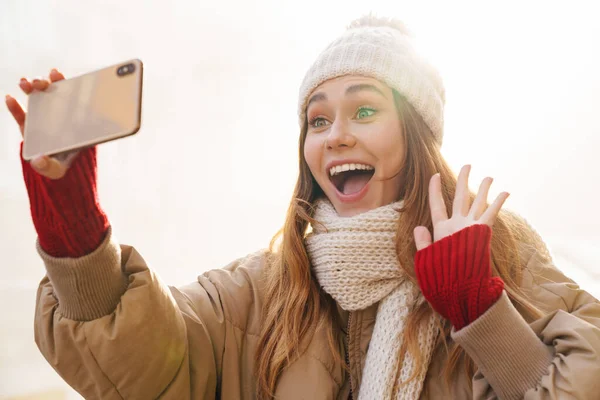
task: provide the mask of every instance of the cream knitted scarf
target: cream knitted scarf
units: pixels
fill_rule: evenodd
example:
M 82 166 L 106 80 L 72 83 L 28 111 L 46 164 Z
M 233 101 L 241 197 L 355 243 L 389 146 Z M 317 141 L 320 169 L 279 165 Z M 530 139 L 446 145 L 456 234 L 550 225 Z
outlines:
M 417 300 L 418 289 L 401 271 L 395 247 L 395 235 L 400 214 L 397 210 L 402 206 L 401 202 L 382 207 L 348 218 L 339 217 L 330 202 L 321 199 L 317 204 L 314 217 L 320 224 L 316 224 L 306 240 L 307 248 L 316 277 L 321 287 L 336 300 L 343 309 L 351 312 L 364 309 L 379 302 L 375 326 L 366 358 L 358 400 L 384 399 L 419 399 L 437 332 L 434 315 L 419 330 L 418 340 L 425 367 L 416 372 L 416 377 L 408 384 L 404 384 L 414 372 L 414 360 L 408 353 L 399 366 L 399 350 L 402 344 L 404 327 L 410 311 Z

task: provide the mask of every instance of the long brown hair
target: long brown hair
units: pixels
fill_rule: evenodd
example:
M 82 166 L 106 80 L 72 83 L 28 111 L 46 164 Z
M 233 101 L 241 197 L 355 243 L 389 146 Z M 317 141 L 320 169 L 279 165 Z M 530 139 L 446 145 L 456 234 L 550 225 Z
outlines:
M 342 363 L 339 345 L 339 317 L 334 300 L 322 291 L 312 273 L 309 259 L 303 240 L 312 221 L 313 204 L 323 193 L 313 177 L 302 154 L 308 126 L 305 121 L 299 140 L 299 175 L 283 228 L 272 240 L 270 258 L 266 273 L 266 293 L 261 334 L 256 356 L 257 396 L 261 399 L 273 399 L 277 380 L 283 370 L 301 354 L 303 347 L 311 340 L 316 327 L 328 327 L 329 348 L 334 356 Z M 394 98 L 404 134 L 405 145 L 404 164 L 401 173 L 403 188 L 400 198 L 404 199 L 403 215 L 397 231 L 397 252 L 400 263 L 408 276 L 416 283 L 413 260 L 416 250 L 413 233 L 415 226 L 427 226 L 432 232 L 432 225 L 428 202 L 428 187 L 430 179 L 435 173 L 440 173 L 443 189 L 443 196 L 450 216 L 457 178 L 444 159 L 431 131 L 420 116 L 401 94 L 394 90 Z M 504 209 L 495 221 L 491 246 L 493 273 L 503 279 L 509 297 L 527 320 L 539 318 L 543 313 L 520 290 L 523 261 L 519 256 L 519 244 L 525 244 L 541 251 L 543 256 L 547 256 L 547 251 L 541 239 L 521 217 Z M 437 345 L 447 348 L 447 362 L 444 368 L 445 383 L 450 384 L 457 365 L 463 363 L 467 376 L 472 377 L 475 369 L 472 361 L 462 349 L 448 340 L 451 327 L 447 321 L 441 328 L 442 332 Z M 422 302 L 410 315 L 406 325 L 403 353 L 408 352 L 415 358 L 417 372 L 424 361 L 421 357 L 417 338 L 419 326 L 434 312 L 427 302 Z M 471 201 L 476 197 L 471 192 Z

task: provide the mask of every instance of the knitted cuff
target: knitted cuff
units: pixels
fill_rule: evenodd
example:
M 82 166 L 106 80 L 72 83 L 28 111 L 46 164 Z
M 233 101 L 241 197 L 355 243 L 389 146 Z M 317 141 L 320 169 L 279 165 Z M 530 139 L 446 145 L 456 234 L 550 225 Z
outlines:
M 43 177 L 33 170 L 30 164 L 21 157 L 23 174 L 29 198 L 32 218 L 38 237 L 39 244 L 46 253 L 54 257 L 81 257 L 94 251 L 102 242 L 106 234 L 109 224 L 108 219 L 98 203 L 96 184 L 97 177 L 96 154 L 96 148 L 92 147 L 81 151 L 74 160 L 63 178 L 54 180 Z
M 504 286 L 503 281 L 497 277 L 492 278 L 490 260 L 491 228 L 486 225 L 473 225 L 438 241 L 415 254 L 415 271 L 417 279 L 424 296 L 438 313 L 450 321 L 457 331 L 472 322 L 485 312 L 501 296 Z
M 90 254 L 74 259 L 52 257 L 41 248 L 39 242 L 37 248 L 39 253 L 45 264 L 48 277 L 52 284 L 54 294 L 58 301 L 58 312 L 66 318 L 77 321 L 89 321 L 108 315 L 114 311 L 127 287 L 128 279 L 121 267 L 121 250 L 119 246 L 111 237 L 110 227 L 104 241 Z
M 523 399 L 525 393 L 536 387 L 544 375 L 548 375 L 548 368 L 551 364 L 554 356 L 551 346 L 547 346 L 536 334 L 512 304 L 507 295 L 504 291 L 496 303 L 478 319 L 460 331 L 451 331 L 452 338 L 472 359 L 485 378 L 489 382 L 498 398 L 505 399 Z

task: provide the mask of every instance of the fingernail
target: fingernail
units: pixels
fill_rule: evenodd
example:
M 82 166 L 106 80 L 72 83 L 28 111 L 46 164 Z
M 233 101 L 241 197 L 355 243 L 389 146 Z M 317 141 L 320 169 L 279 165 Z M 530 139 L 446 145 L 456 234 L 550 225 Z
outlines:
M 11 96 L 7 94 L 5 97 L 6 102 L 7 101 L 11 99 Z
M 23 76 L 20 80 L 20 82 L 25 82 L 28 80 L 24 77 Z

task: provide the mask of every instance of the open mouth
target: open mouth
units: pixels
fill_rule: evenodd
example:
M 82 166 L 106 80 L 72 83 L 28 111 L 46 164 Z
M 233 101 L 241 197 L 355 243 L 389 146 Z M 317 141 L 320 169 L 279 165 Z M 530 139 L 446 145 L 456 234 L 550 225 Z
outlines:
M 366 186 L 373 176 L 375 172 L 375 167 L 366 164 L 354 163 L 348 163 L 329 168 L 329 176 L 331 181 L 340 193 L 347 195 L 358 193 Z

